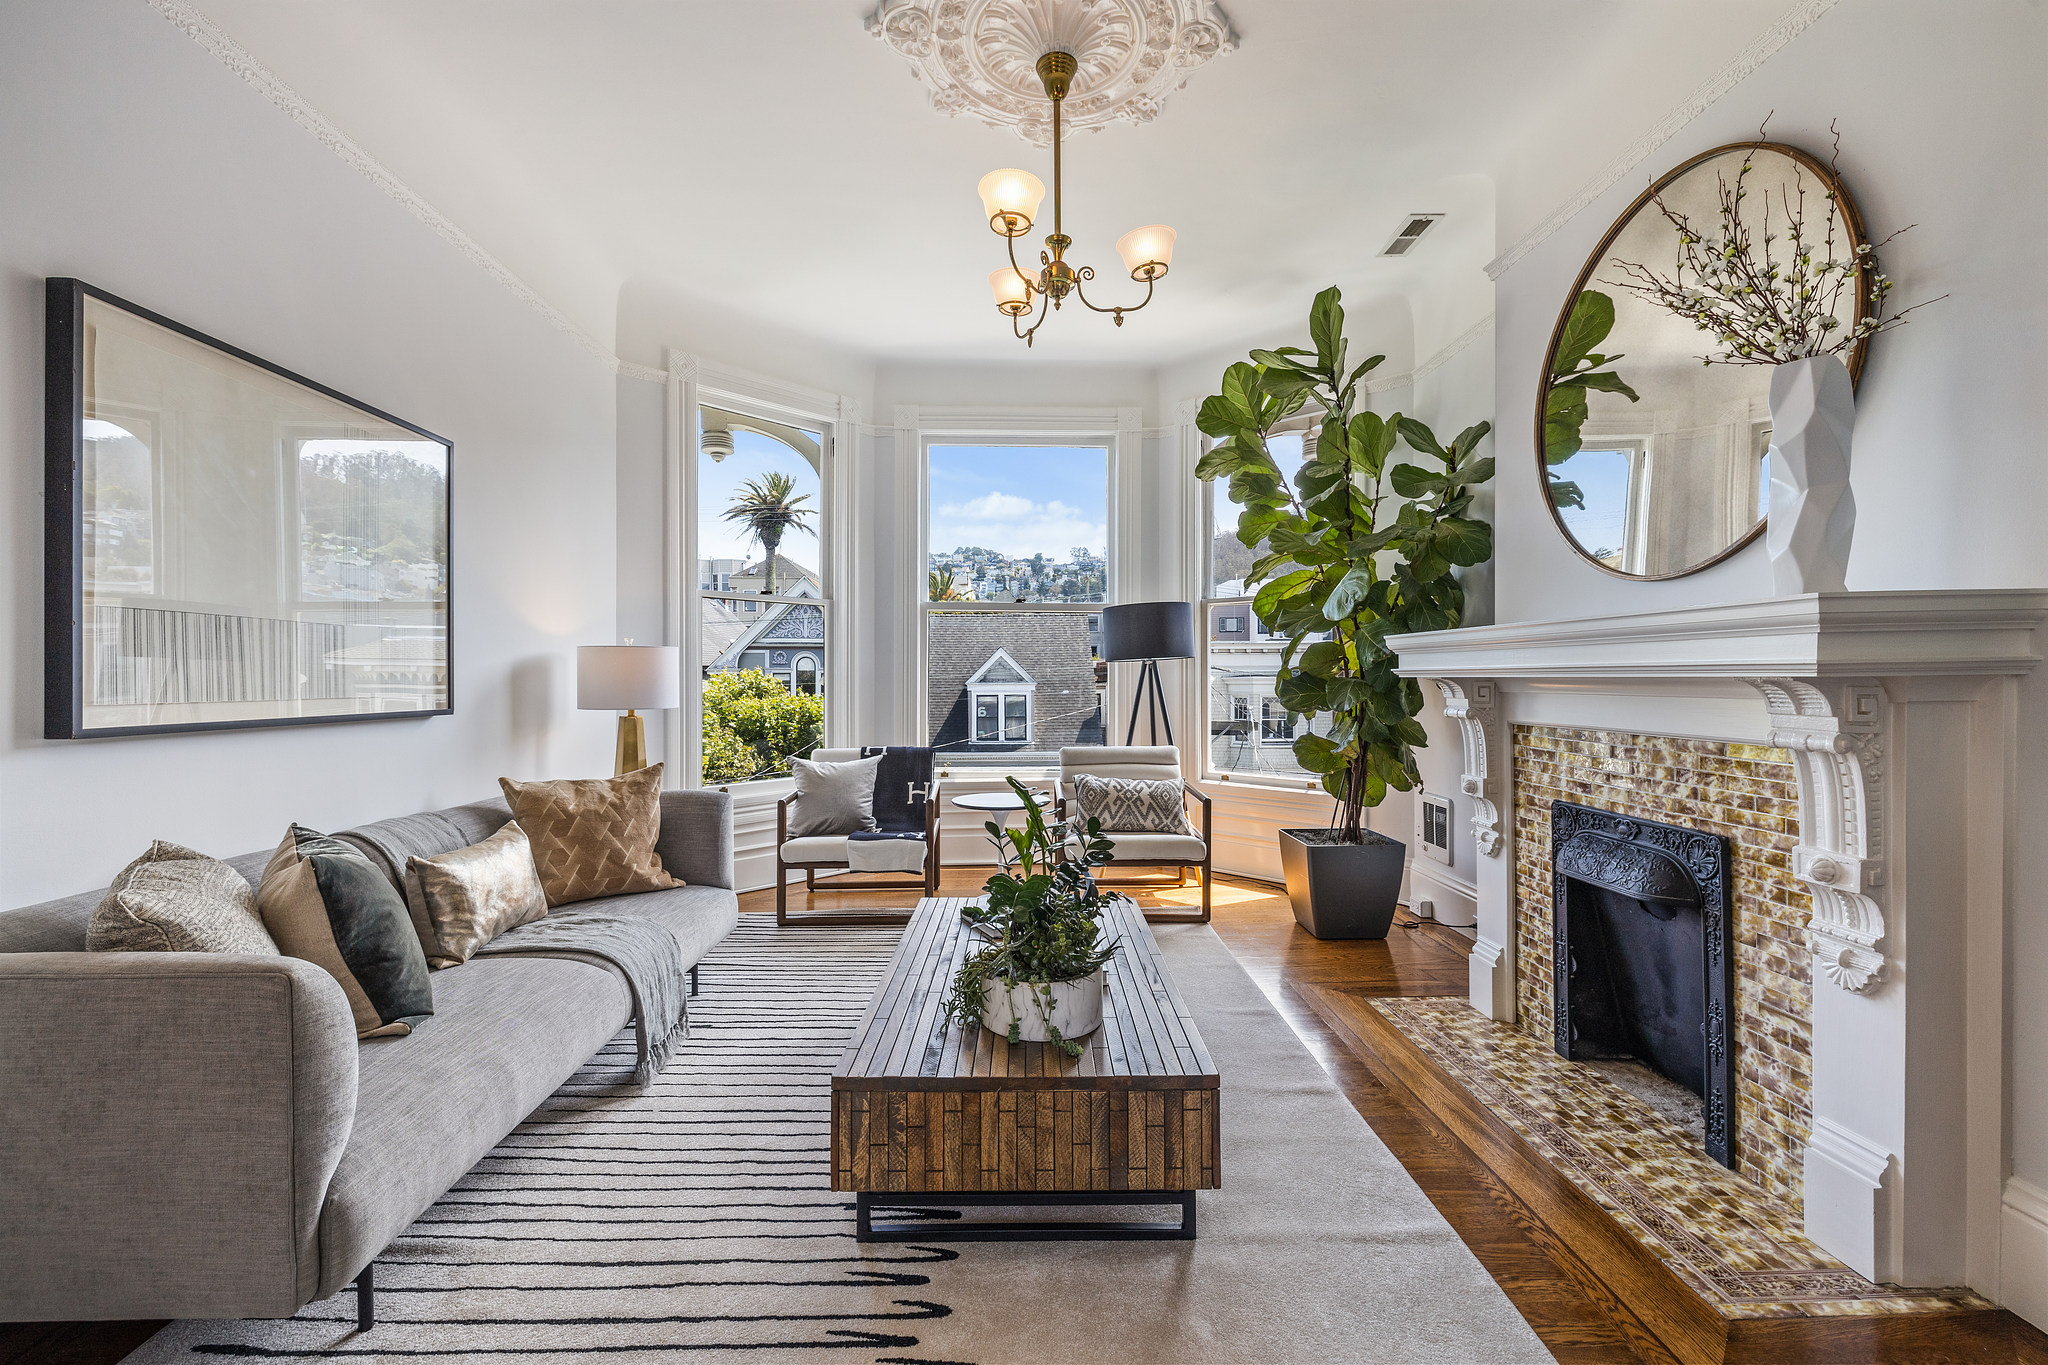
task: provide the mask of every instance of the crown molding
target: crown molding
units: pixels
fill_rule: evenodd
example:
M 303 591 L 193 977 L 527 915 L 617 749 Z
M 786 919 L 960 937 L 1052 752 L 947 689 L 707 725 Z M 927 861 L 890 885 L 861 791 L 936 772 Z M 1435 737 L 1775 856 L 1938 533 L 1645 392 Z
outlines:
M 650 367 L 628 364 L 566 316 L 300 96 L 209 19 L 181 0 L 147 0 L 150 6 L 342 160 L 482 270 L 615 373 L 638 379 L 660 380 L 666 376 Z
M 1839 0 L 1799 0 L 1757 38 L 1686 98 L 1520 239 L 1484 267 L 1487 276 L 1495 281 L 1657 150 L 1827 12 Z
M 1417 381 L 1433 373 L 1480 338 L 1491 331 L 1495 322 L 1495 313 L 1489 312 L 1432 355 L 1406 372 L 1398 373 L 1376 381 L 1368 381 L 1360 387 L 1369 396 L 1411 386 Z

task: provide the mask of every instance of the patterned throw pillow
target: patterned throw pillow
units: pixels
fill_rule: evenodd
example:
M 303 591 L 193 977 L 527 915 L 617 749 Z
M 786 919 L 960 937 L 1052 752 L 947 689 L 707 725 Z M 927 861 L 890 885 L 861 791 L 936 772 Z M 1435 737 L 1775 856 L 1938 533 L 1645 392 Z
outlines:
M 654 850 L 660 827 L 661 763 L 611 779 L 520 782 L 500 778 L 500 784 L 516 821 L 530 841 L 533 861 L 550 908 L 574 901 L 676 887 L 684 884 L 666 871 Z
M 389 878 L 355 846 L 294 824 L 287 832 L 262 875 L 255 897 L 266 928 L 283 953 L 322 966 L 341 986 L 350 1004 L 359 1038 L 402 1036 L 434 1012 L 432 988 L 423 949 L 404 900 Z
M 1153 781 L 1121 777 L 1100 777 L 1080 772 L 1073 777 L 1080 825 L 1092 817 L 1099 819 L 1105 832 L 1197 835 L 1185 816 L 1183 801 L 1184 787 L 1179 779 Z
M 146 853 L 129 864 L 116 878 L 89 920 L 87 942 L 89 951 L 159 951 L 278 955 L 280 951 L 258 915 L 254 888 L 228 864 L 172 843 L 157 840 Z
M 436 939 L 426 947 L 429 968 L 439 969 L 459 965 L 485 944 L 510 929 L 545 916 L 549 905 L 533 862 L 529 839 L 515 821 L 477 844 L 433 857 L 410 856 L 407 875 L 415 879 Z

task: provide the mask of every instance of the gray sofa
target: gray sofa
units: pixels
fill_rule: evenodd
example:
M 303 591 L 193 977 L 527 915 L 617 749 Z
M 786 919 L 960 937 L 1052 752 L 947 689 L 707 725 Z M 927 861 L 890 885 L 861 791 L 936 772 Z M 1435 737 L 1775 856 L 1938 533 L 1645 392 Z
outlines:
M 313 963 L 276 956 L 85 952 L 87 923 L 100 891 L 0 914 L 0 1321 L 286 1316 L 355 1282 L 367 1327 L 372 1263 L 392 1240 L 631 1019 L 627 987 L 614 970 L 585 961 L 514 955 L 478 958 L 432 975 L 436 1014 L 406 1038 L 358 1041 L 341 987 Z M 693 965 L 736 925 L 730 796 L 717 791 L 663 792 L 658 855 L 684 888 L 582 902 L 578 908 L 655 918 L 675 931 Z M 511 818 L 501 801 L 388 820 L 350 833 L 396 881 L 384 850 L 439 854 L 482 840 Z M 253 882 L 270 856 L 269 850 L 229 860 Z

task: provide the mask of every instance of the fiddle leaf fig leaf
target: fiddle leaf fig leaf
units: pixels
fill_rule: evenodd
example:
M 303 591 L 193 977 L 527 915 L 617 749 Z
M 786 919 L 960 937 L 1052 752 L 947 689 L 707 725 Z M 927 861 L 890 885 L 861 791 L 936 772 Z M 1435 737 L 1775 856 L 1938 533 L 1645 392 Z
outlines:
M 1340 290 L 1333 285 L 1317 294 L 1310 310 L 1310 331 L 1319 367 L 1327 372 L 1337 371 L 1344 317 Z
M 1597 290 L 1583 290 L 1575 301 L 1551 359 L 1551 374 L 1568 375 L 1612 330 L 1615 320 L 1615 307 L 1611 297 Z

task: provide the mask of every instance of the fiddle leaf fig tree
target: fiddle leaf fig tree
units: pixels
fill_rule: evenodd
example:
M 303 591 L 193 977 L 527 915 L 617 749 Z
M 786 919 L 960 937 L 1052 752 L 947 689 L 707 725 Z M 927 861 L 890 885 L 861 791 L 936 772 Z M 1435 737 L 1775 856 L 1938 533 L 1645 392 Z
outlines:
M 1481 564 L 1492 555 L 1492 526 L 1470 514 L 1475 488 L 1492 478 L 1495 460 L 1475 454 L 1491 423 L 1479 422 L 1445 444 L 1420 420 L 1359 410 L 1359 381 L 1385 358 L 1376 354 L 1349 368 L 1340 291 L 1333 286 L 1316 296 L 1310 314 L 1311 349 L 1256 350 L 1226 370 L 1218 391 L 1201 405 L 1197 425 L 1216 441 L 1196 469 L 1204 482 L 1223 477 L 1241 510 L 1236 535 L 1256 555 L 1245 581 L 1261 624 L 1288 639 L 1276 677 L 1276 699 L 1303 717 L 1330 716 L 1323 733 L 1303 733 L 1294 740 L 1294 756 L 1341 805 L 1340 839 L 1361 843 L 1363 809 L 1381 803 L 1388 789 L 1409 790 L 1420 782 L 1412 750 L 1426 745 L 1420 685 L 1397 675 L 1387 635 L 1454 627 L 1461 621 L 1465 598 L 1453 568 Z M 1275 427 L 1313 402 L 1323 415 L 1313 452 L 1289 478 L 1266 445 Z M 1394 463 L 1403 445 L 1423 457 L 1420 463 Z

